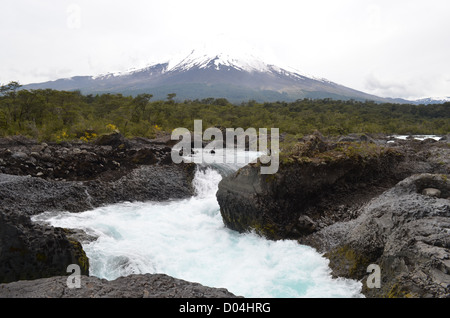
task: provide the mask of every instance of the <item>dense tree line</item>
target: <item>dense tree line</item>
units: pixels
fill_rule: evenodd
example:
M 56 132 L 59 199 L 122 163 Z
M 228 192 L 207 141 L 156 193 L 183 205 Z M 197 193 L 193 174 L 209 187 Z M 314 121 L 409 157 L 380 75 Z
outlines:
M 241 127 L 245 129 L 249 127 L 279 128 L 280 132 L 299 136 L 318 130 L 325 135 L 339 135 L 351 133 L 422 134 L 446 134 L 450 132 L 450 103 L 434 105 L 380 104 L 372 102 L 346 101 L 327 99 L 314 100 L 306 99 L 290 102 L 258 103 L 252 100 L 238 105 L 232 104 L 223 98 L 209 98 L 178 102 L 174 100 L 175 94 L 169 94 L 166 101 L 152 101 L 152 94 L 141 94 L 135 97 L 118 94 L 84 95 L 78 91 L 34 90 L 22 90 L 16 81 L 0 87 L 0 136 L 23 135 L 39 140 L 54 141 L 77 139 L 90 140 L 101 134 L 117 129 L 127 137 L 139 136 L 152 138 L 162 131 L 169 132 L 178 127 L 193 129 L 193 119 L 203 119 L 203 128 L 218 126 L 234 128 Z

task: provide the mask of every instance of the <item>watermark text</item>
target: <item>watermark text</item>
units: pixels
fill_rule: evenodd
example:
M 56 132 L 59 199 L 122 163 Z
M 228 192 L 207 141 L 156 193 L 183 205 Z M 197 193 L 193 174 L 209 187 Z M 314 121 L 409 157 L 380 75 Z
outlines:
M 186 157 L 191 155 L 193 149 L 202 149 L 209 153 L 219 153 L 224 155 L 212 156 L 203 156 L 202 152 L 193 157 L 193 162 L 197 163 L 234 163 L 243 164 L 256 162 L 256 160 L 250 160 L 244 156 L 237 156 L 237 151 L 248 151 L 261 153 L 259 160 L 261 163 L 261 174 L 274 174 L 278 171 L 279 165 L 279 128 L 271 128 L 270 137 L 267 128 L 259 128 L 258 131 L 254 128 L 247 128 L 244 132 L 244 128 L 226 128 L 225 133 L 225 141 L 223 131 L 216 127 L 208 128 L 203 132 L 202 120 L 195 120 L 193 136 L 189 130 L 185 128 L 176 128 L 172 133 L 171 140 L 180 140 L 172 149 L 171 157 L 174 163 L 191 162 Z M 209 143 L 203 148 L 203 142 Z M 269 139 L 270 141 L 270 150 L 269 147 Z

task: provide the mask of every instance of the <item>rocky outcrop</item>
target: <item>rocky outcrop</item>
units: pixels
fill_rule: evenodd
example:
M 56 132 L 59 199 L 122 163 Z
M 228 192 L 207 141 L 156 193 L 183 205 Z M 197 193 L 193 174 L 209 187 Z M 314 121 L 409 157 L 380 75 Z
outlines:
M 141 165 L 171 164 L 170 155 L 171 149 L 168 145 L 161 143 L 154 143 L 150 140 L 142 138 L 128 140 L 118 133 L 102 136 L 94 142 L 87 143 L 79 140 L 57 143 L 41 143 L 18 136 L 0 139 L 0 173 L 15 175 L 36 177 L 47 180 L 66 181 L 115 180 L 127 174 Z
M 159 201 L 178 198 L 184 198 L 193 195 L 194 191 L 191 182 L 195 172 L 195 167 L 192 163 L 168 166 L 141 166 L 132 170 L 128 174 L 114 181 L 93 180 L 81 182 L 73 181 L 56 181 L 27 176 L 16 176 L 0 174 L 0 196 L 2 200 L 2 211 L 6 213 L 12 212 L 29 215 L 33 215 L 47 211 L 56 210 L 63 210 L 73 212 L 80 212 L 107 204 L 111 204 L 126 201 Z
M 26 215 L 8 213 L 0 213 L 0 282 L 10 282 L 18 280 L 26 280 L 59 275 L 66 275 L 67 266 L 71 264 L 76 264 L 80 266 L 81 273 L 87 275 L 89 272 L 89 261 L 79 242 L 68 238 L 64 229 L 43 226 L 32 223 Z
M 364 284 L 366 295 L 374 297 L 450 297 L 450 182 L 448 175 L 434 174 L 418 174 L 405 179 L 364 206 L 359 217 L 349 222 L 340 222 L 311 235 L 304 242 L 314 246 L 325 254 L 330 260 L 330 266 L 336 276 L 347 277 L 364 281 L 367 277 L 367 265 L 376 263 L 381 269 L 381 288 L 368 289 Z M 434 189 L 439 191 L 439 196 L 426 194 L 423 189 Z
M 200 284 L 173 278 L 163 274 L 148 274 L 144 275 L 133 275 L 119 278 L 113 281 L 109 281 L 95 277 L 81 276 L 80 281 L 81 285 L 80 288 L 68 288 L 67 284 L 68 276 L 62 276 L 35 280 L 33 281 L 22 281 L 5 284 L 0 285 L 0 298 L 236 298 L 237 296 L 222 288 L 214 288 L 206 287 Z
M 314 136 L 303 143 L 299 144 L 295 154 L 280 159 L 280 167 L 278 173 L 271 175 L 260 175 L 260 164 L 248 165 L 220 182 L 217 197 L 225 224 L 232 229 L 242 232 L 253 230 L 271 239 L 297 239 L 334 223 L 339 220 L 355 218 L 356 209 L 374 196 L 398 181 L 395 171 L 398 164 L 403 158 L 401 153 L 369 143 L 354 143 L 346 142 L 330 143 L 317 136 Z
M 195 172 L 195 164 L 170 164 L 167 159 L 170 154 L 170 147 L 163 144 L 154 145 L 150 140 L 126 140 L 118 133 L 111 136 L 102 138 L 96 143 L 52 144 L 38 144 L 25 138 L 15 137 L 0 139 L 0 168 L 4 173 L 0 175 L 0 282 L 11 282 L 16 280 L 65 275 L 68 264 L 79 264 L 84 274 L 88 274 L 89 263 L 77 238 L 69 231 L 31 222 L 29 217 L 47 211 L 61 211 L 80 212 L 104 205 L 127 201 L 165 200 L 190 197 L 194 194 L 192 182 Z

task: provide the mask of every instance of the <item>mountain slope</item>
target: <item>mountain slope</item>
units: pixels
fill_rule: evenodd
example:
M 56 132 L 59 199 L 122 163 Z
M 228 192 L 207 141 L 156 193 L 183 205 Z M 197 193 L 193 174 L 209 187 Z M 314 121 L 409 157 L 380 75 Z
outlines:
M 414 102 L 417 104 L 440 104 L 448 102 L 450 102 L 450 97 L 430 97 L 428 98 L 424 98 L 415 100 Z
M 238 57 L 227 54 L 210 54 L 192 51 L 189 55 L 164 62 L 151 65 L 145 68 L 121 73 L 113 73 L 97 76 L 79 76 L 42 83 L 24 85 L 25 89 L 38 89 L 49 88 L 61 90 L 79 90 L 84 94 L 107 93 L 121 93 L 125 95 L 134 95 L 146 92 L 154 95 L 154 99 L 165 99 L 168 93 L 176 93 L 179 100 L 213 97 L 218 98 L 226 98 L 233 102 L 240 102 L 252 99 L 259 101 L 291 101 L 303 98 L 322 98 L 366 100 L 371 100 L 381 102 L 391 102 L 395 100 L 382 98 L 364 93 L 326 80 L 303 75 L 296 71 L 267 64 L 251 55 Z

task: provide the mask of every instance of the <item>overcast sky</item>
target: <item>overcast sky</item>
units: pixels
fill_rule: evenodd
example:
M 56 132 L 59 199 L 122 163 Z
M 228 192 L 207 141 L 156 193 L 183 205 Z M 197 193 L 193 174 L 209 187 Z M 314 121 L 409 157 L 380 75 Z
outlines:
M 432 96 L 450 96 L 450 0 L 297 0 L 293 1 L 237 0 L 218 1 L 206 0 L 129 0 L 125 1 L 111 0 L 1 0 L 0 83 L 16 80 L 22 83 L 39 82 L 77 75 L 94 75 L 143 66 L 154 61 L 162 61 L 175 54 L 221 39 L 237 48 L 250 47 L 254 53 L 272 62 L 293 67 L 308 74 L 324 78 L 355 89 L 385 97 L 418 98 Z

